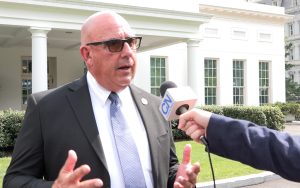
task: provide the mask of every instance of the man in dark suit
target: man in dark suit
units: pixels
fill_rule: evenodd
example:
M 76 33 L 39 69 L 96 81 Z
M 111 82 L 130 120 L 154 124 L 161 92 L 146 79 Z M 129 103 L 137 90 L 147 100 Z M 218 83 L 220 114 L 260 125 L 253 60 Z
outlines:
M 111 126 L 109 107 L 112 103 L 110 97 L 112 92 L 120 98 L 120 110 L 124 115 L 125 122 L 128 126 L 129 135 L 133 135 L 141 165 L 142 175 L 145 180 L 145 184 L 138 187 L 153 187 L 157 188 L 174 187 L 194 187 L 200 168 L 198 163 L 190 164 L 190 145 L 185 148 L 183 163 L 179 165 L 172 136 L 172 131 L 169 125 L 160 114 L 158 109 L 160 102 L 159 98 L 144 91 L 131 84 L 136 70 L 136 51 L 140 45 L 141 38 L 135 36 L 127 22 L 119 15 L 113 12 L 107 11 L 91 15 L 81 28 L 81 45 L 80 50 L 82 57 L 86 63 L 89 72 L 80 79 L 57 89 L 31 95 L 28 100 L 28 105 L 22 128 L 19 134 L 14 150 L 11 163 L 4 178 L 4 188 L 35 187 L 41 188 L 46 187 L 58 188 L 77 187 L 108 187 L 117 188 L 137 187 L 129 185 L 125 186 L 124 172 L 120 168 L 120 158 L 125 157 L 118 154 L 115 138 Z
M 300 182 L 300 136 L 292 136 L 286 133 L 277 131 L 260 126 L 248 121 L 242 120 L 234 119 L 198 109 L 194 109 L 181 115 L 178 127 L 179 128 L 187 133 L 194 141 L 201 142 L 199 137 L 205 135 L 208 141 L 209 150 L 213 153 L 230 159 L 235 160 L 259 169 L 271 171 L 281 176 L 286 179 L 293 181 Z

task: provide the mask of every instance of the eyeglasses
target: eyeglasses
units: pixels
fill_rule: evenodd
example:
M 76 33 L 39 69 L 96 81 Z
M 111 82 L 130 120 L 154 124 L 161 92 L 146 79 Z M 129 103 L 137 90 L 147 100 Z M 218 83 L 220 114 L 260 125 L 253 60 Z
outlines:
M 86 44 L 87 46 L 92 45 L 94 46 L 103 45 L 107 46 L 110 52 L 121 52 L 124 46 L 125 41 L 127 43 L 128 43 L 131 49 L 134 50 L 138 49 L 140 46 L 142 37 L 129 37 L 131 38 L 123 39 L 114 39 L 105 41 L 95 42 L 91 42 Z

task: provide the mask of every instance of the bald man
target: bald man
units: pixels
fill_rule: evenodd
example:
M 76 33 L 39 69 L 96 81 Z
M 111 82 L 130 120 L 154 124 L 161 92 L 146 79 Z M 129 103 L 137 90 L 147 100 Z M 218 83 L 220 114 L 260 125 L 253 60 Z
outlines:
M 199 163 L 191 164 L 190 160 L 191 146 L 185 146 L 183 161 L 180 165 L 177 158 L 170 125 L 164 119 L 159 112 L 160 98 L 146 92 L 131 84 L 135 75 L 137 62 L 136 52 L 141 42 L 141 37 L 137 37 L 125 19 L 114 12 L 106 11 L 104 12 L 96 13 L 88 18 L 83 25 L 81 31 L 81 40 L 80 53 L 87 66 L 88 72 L 82 78 L 71 83 L 53 90 L 31 95 L 28 100 L 28 104 L 22 127 L 15 146 L 11 163 L 4 178 L 3 188 L 29 187 L 48 188 L 104 187 L 121 188 L 133 187 L 164 188 L 194 187 L 200 170 Z M 119 155 L 110 117 L 111 94 L 117 95 L 120 102 L 120 110 L 124 117 L 124 122 L 128 127 L 126 135 L 131 135 L 133 141 L 141 164 L 140 169 L 145 183 L 139 186 L 128 183 L 119 159 L 130 153 Z M 125 164 L 127 169 L 134 168 L 129 164 Z

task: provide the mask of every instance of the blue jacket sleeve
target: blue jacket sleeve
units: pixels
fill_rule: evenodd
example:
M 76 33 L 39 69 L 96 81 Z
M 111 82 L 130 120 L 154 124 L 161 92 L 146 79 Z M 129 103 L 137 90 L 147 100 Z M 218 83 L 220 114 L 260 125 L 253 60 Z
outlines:
M 271 171 L 279 175 L 288 180 L 300 182 L 300 137 L 296 136 L 292 136 L 286 133 L 273 130 L 255 124 L 248 121 L 234 119 L 227 117 L 213 114 L 209 122 L 209 125 L 207 131 L 207 138 L 209 143 L 210 151 L 213 153 L 223 157 L 238 161 L 258 169 Z

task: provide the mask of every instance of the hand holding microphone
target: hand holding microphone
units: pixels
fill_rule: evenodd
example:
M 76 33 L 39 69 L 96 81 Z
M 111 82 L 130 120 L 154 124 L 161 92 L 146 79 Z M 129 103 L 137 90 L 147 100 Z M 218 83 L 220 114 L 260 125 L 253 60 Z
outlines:
M 198 109 L 192 109 L 195 105 L 197 98 L 193 91 L 192 91 L 190 87 L 183 87 L 177 88 L 176 84 L 170 81 L 166 81 L 161 85 L 160 90 L 161 96 L 163 96 L 162 102 L 160 106 L 160 111 L 167 121 L 173 120 L 175 119 L 179 119 L 179 124 L 178 128 L 182 130 L 194 140 L 198 142 L 201 142 L 205 144 L 205 140 L 203 136 L 207 135 L 206 134 L 206 130 L 210 118 L 212 113 L 210 112 Z
M 193 109 L 179 116 L 179 122 L 178 129 L 179 129 L 183 131 L 193 139 L 194 141 L 199 142 L 205 142 L 205 140 L 202 140 L 203 136 L 206 136 L 206 132 L 208 127 L 208 124 L 212 114 L 211 112 L 206 111 L 199 109 Z

